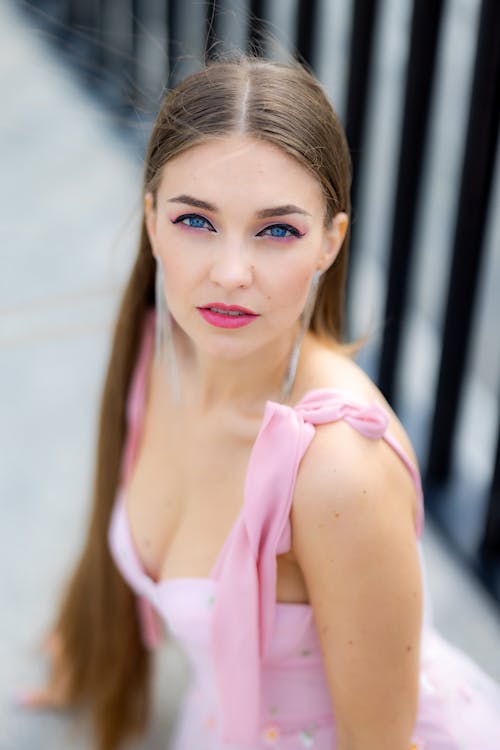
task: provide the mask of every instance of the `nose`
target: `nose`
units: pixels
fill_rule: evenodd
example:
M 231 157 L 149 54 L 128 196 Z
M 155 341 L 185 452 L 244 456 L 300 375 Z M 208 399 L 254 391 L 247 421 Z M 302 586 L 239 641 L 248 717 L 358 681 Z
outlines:
M 252 283 L 254 270 L 247 250 L 242 243 L 235 241 L 226 243 L 224 246 L 218 248 L 211 267 L 209 276 L 211 281 L 218 286 L 223 287 L 226 291 L 230 291 L 240 288 L 248 288 Z

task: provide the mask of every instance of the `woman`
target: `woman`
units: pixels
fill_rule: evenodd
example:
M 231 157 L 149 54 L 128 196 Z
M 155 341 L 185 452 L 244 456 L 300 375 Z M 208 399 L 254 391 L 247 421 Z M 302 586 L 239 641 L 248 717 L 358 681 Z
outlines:
M 149 647 L 158 641 L 157 615 L 187 651 L 194 676 L 171 744 L 174 750 L 277 747 L 352 750 L 492 750 L 500 745 L 500 690 L 423 624 L 420 563 L 417 540 L 422 524 L 421 486 L 414 456 L 403 429 L 375 386 L 352 362 L 342 341 L 342 315 L 349 216 L 349 155 L 343 131 L 319 84 L 304 69 L 249 58 L 210 64 L 167 95 L 152 132 L 145 165 L 143 225 L 139 251 L 118 318 L 102 406 L 94 504 L 86 546 L 61 607 L 53 638 L 53 672 L 47 689 L 31 697 L 32 703 L 90 706 L 100 749 L 111 750 L 146 723 L 148 705 Z

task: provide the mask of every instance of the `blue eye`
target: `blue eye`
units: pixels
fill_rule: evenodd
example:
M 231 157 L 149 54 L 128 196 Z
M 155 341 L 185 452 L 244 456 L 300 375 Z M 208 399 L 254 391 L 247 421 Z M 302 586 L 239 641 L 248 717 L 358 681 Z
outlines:
M 206 229 L 210 231 L 215 231 L 213 226 L 208 220 L 201 216 L 196 214 L 184 214 L 172 221 L 173 224 L 177 224 L 181 223 L 188 227 L 196 229 Z
M 266 236 L 279 239 L 292 237 L 299 237 L 303 236 L 296 228 L 290 225 L 286 224 L 275 224 L 267 227 L 257 234 L 260 236 Z

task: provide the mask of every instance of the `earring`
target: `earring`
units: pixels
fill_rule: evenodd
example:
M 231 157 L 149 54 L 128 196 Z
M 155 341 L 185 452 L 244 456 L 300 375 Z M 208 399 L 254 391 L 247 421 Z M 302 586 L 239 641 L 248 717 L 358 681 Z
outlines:
M 299 357 L 302 342 L 305 334 L 309 327 L 316 300 L 321 273 L 318 269 L 313 275 L 307 297 L 300 319 L 300 326 L 294 342 L 281 392 L 281 401 L 288 401 L 295 380 Z
M 316 270 L 313 275 L 310 287 L 301 318 L 301 323 L 304 333 L 308 329 L 314 309 L 316 301 L 319 282 L 321 275 L 321 271 Z
M 155 324 L 155 354 L 157 361 L 165 360 L 169 383 L 174 399 L 177 403 L 180 401 L 180 393 L 178 369 L 173 337 L 172 318 L 168 309 L 167 303 L 164 290 L 164 277 L 161 259 L 157 257 L 156 262 L 155 291 L 155 307 L 156 311 Z

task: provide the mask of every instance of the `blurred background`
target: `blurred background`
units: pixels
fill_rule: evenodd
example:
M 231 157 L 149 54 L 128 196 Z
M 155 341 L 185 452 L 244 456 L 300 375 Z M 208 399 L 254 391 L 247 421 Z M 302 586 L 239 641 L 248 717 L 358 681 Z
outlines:
M 0 528 L 2 631 L 0 642 L 0 750 L 90 748 L 89 739 L 64 716 L 27 713 L 14 704 L 15 689 L 42 681 L 45 665 L 37 650 L 85 532 L 91 490 L 99 399 L 117 304 L 134 255 L 138 235 L 142 159 L 151 123 L 165 90 L 208 57 L 249 49 L 282 60 L 293 54 L 309 64 L 322 81 L 347 130 L 354 167 L 352 257 L 348 297 L 349 337 L 369 335 L 359 360 L 398 411 L 417 449 L 425 484 L 427 519 L 424 547 L 435 620 L 440 631 L 500 681 L 500 299 L 500 172 L 497 142 L 500 105 L 500 3 L 494 0 L 295 0 L 2 0 L 0 7 L 0 256 L 0 456 Z M 164 649 L 157 675 L 157 715 L 151 734 L 138 748 L 163 747 L 170 714 L 180 689 L 165 667 L 183 672 L 179 655 Z

